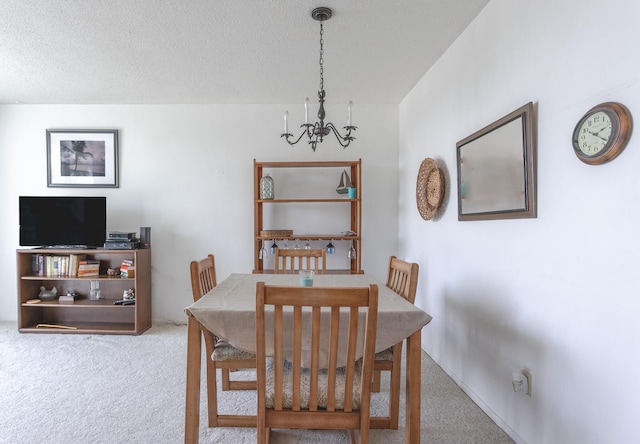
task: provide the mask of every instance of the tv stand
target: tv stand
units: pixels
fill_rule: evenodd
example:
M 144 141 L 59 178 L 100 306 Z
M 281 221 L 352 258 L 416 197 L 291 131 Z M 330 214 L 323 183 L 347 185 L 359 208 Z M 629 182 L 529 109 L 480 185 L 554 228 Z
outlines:
M 85 249 L 67 248 L 17 249 L 18 303 L 18 328 L 20 332 L 39 333 L 62 333 L 139 335 L 151 327 L 151 249 L 127 250 Z M 98 276 L 79 277 L 66 275 L 62 276 L 43 276 L 34 271 L 34 261 L 47 256 L 70 258 L 71 255 L 81 255 L 88 260 L 100 260 L 100 271 Z M 42 302 L 38 297 L 42 286 L 49 290 L 55 286 L 58 296 L 72 290 L 81 296 L 72 302 L 61 302 L 57 299 Z M 106 269 L 119 267 L 125 259 L 134 261 L 136 269 L 135 276 L 128 278 L 107 276 Z M 123 298 L 123 292 L 133 288 L 135 295 L 135 305 L 115 305 L 114 302 Z M 100 300 L 89 300 L 90 281 L 99 281 L 101 293 Z

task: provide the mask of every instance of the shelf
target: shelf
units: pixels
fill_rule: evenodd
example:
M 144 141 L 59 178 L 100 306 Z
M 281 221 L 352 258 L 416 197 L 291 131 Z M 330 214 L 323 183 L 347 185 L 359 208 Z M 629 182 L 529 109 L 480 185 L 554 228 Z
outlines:
M 42 333 L 77 334 L 102 334 L 106 333 L 113 334 L 125 334 L 130 335 L 135 333 L 135 323 L 92 322 L 91 323 L 83 322 L 63 322 L 65 323 L 53 324 L 68 327 L 74 327 L 74 329 L 44 327 L 37 328 L 37 324 L 26 327 L 19 328 L 19 331 L 23 333 Z
M 117 282 L 118 281 L 135 281 L 135 277 L 133 278 L 116 277 L 112 277 L 105 275 L 83 277 L 57 276 L 49 276 L 29 275 L 27 276 L 21 276 L 20 279 L 25 280 L 42 280 L 53 281 L 58 280 L 62 281 L 75 280 L 81 281 L 100 280 L 105 280 Z
M 347 203 L 358 202 L 358 198 L 314 198 L 310 199 L 304 198 L 292 198 L 288 199 L 257 199 L 256 202 L 259 203 Z
M 256 164 L 263 168 L 321 168 L 344 167 L 351 167 L 356 164 L 360 164 L 360 161 L 303 161 L 299 162 L 281 161 L 263 161 L 259 162 L 255 161 Z
M 35 309 L 40 307 L 67 308 L 104 308 L 127 309 L 135 309 L 135 304 L 123 306 L 124 305 L 116 305 L 112 303 L 118 299 L 102 299 L 94 301 L 87 299 L 78 299 L 73 302 L 61 302 L 58 300 L 46 301 L 30 304 L 25 302 L 21 304 L 24 307 L 33 308 Z
M 284 236 L 257 236 L 257 239 L 266 240 L 309 240 L 313 241 L 324 240 L 355 240 L 360 237 L 356 235 L 333 235 L 329 234 L 325 235 L 313 234 L 296 234 L 298 235 Z

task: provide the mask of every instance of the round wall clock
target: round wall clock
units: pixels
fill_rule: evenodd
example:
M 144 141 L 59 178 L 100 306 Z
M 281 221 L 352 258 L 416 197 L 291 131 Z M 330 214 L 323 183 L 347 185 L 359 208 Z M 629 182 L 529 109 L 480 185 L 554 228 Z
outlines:
M 423 219 L 428 220 L 432 219 L 435 215 L 442 202 L 445 188 L 444 176 L 441 170 L 439 170 L 434 160 L 430 158 L 426 158 L 421 164 L 418 174 L 416 188 L 416 199 L 418 211 Z
M 630 138 L 632 130 L 632 119 L 629 111 L 623 104 L 612 102 L 605 102 L 590 109 L 579 121 L 574 129 L 572 141 L 575 154 L 582 161 L 591 165 L 600 165 L 613 159 L 622 152 Z

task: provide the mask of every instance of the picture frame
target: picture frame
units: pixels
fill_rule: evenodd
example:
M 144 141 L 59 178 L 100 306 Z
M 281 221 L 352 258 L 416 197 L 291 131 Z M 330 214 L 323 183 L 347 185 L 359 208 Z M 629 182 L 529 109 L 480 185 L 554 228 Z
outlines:
M 73 130 L 49 129 L 46 132 L 47 146 L 47 187 L 110 187 L 115 188 L 119 187 L 118 154 L 118 130 L 113 129 L 103 130 Z
M 537 218 L 536 185 L 536 145 L 533 104 L 530 102 L 456 143 L 458 183 L 458 221 L 527 218 Z

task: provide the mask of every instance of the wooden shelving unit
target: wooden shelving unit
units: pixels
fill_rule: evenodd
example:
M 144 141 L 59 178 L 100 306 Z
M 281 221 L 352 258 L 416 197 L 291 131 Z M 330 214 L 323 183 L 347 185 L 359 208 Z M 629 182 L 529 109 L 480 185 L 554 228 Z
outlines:
M 151 249 L 131 250 L 112 250 L 39 249 L 18 249 L 17 255 L 18 301 L 18 327 L 20 332 L 40 333 L 93 334 L 120 334 L 139 335 L 151 327 Z M 32 257 L 39 255 L 67 256 L 74 254 L 85 254 L 87 259 L 101 260 L 101 275 L 90 277 L 55 277 L 34 275 L 32 268 Z M 29 304 L 28 300 L 37 299 L 41 285 L 48 290 L 55 286 L 59 295 L 73 289 L 82 296 L 71 304 L 55 300 Z M 134 259 L 136 271 L 134 278 L 109 277 L 104 273 L 108 267 L 120 267 L 123 259 Z M 136 304 L 127 306 L 113 305 L 114 301 L 121 299 L 126 289 L 134 289 Z M 92 301 L 88 298 L 91 280 L 98 280 L 100 284 L 101 296 L 100 300 Z
M 361 220 L 362 216 L 361 205 L 362 186 L 361 167 L 361 159 L 354 161 L 280 162 L 259 162 L 254 160 L 254 273 L 271 272 L 264 269 L 263 260 L 259 259 L 259 253 L 263 241 L 280 240 L 293 241 L 297 240 L 312 241 L 326 240 L 339 241 L 351 241 L 356 251 L 356 259 L 350 261 L 349 269 L 331 270 L 336 273 L 362 273 L 361 262 Z M 289 169 L 301 169 L 300 174 L 304 174 L 305 169 L 313 169 L 336 170 L 331 179 L 338 180 L 343 169 L 349 173 L 352 184 L 357 190 L 356 198 L 341 197 L 333 191 L 335 197 L 297 196 L 278 197 L 278 184 L 276 184 L 276 192 L 275 199 L 264 200 L 260 198 L 260 180 L 266 172 L 284 168 Z M 282 227 L 265 227 L 265 207 L 278 204 L 295 205 L 304 205 L 305 209 L 314 208 L 321 208 L 325 205 L 345 205 L 349 207 L 349 216 L 345 223 L 353 234 L 333 233 L 294 233 L 290 236 L 262 236 L 261 232 L 267 229 L 276 229 Z M 329 196 L 337 183 L 325 183 Z

